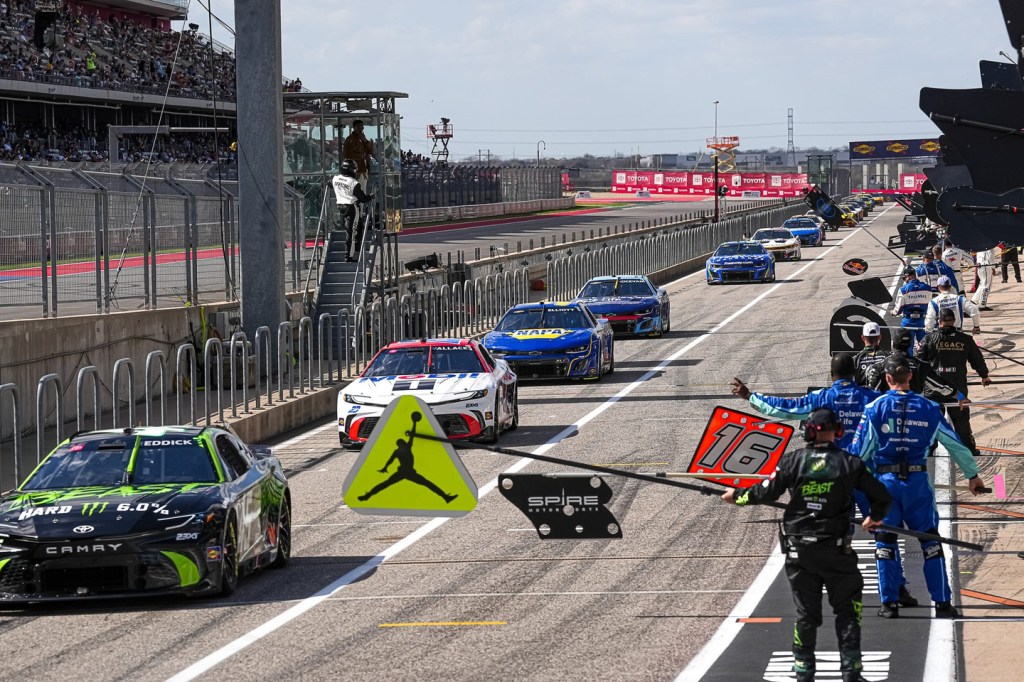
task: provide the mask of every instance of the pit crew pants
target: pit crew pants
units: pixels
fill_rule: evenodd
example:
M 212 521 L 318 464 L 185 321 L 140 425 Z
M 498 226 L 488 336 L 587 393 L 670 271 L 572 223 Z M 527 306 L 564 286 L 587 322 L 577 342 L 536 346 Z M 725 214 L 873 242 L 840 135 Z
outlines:
M 972 298 L 972 302 L 981 307 L 985 307 L 990 293 L 993 279 L 993 266 L 989 265 L 979 265 L 977 268 L 977 275 L 978 279 L 977 290 L 975 294 Z
M 903 318 L 901 322 L 901 327 L 910 330 L 911 336 L 911 345 L 907 352 L 909 357 L 913 357 L 915 348 L 923 340 L 926 335 L 923 319 L 913 319 Z
M 970 411 L 969 407 L 960 407 L 956 405 L 945 405 L 947 416 L 953 428 L 965 446 L 967 446 L 976 457 L 980 455 L 976 443 L 973 433 L 970 421 Z
M 790 582 L 797 614 L 793 640 L 794 670 L 802 673 L 813 672 L 815 668 L 815 651 L 817 630 L 822 624 L 822 587 L 826 589 L 835 617 L 835 627 L 841 659 L 841 671 L 846 672 L 860 671 L 861 667 L 861 624 L 863 579 L 858 569 L 856 554 L 848 548 L 830 544 L 793 548 L 787 553 L 786 573 Z
M 925 532 L 936 533 L 938 525 L 938 514 L 933 491 L 927 471 L 908 473 L 906 480 L 901 480 L 895 472 L 876 476 L 893 498 L 892 506 L 884 520 L 885 524 Z M 898 602 L 902 571 L 896 535 L 888 533 L 876 533 L 876 563 L 879 576 L 879 591 L 882 603 Z M 935 541 L 923 540 L 921 546 L 924 556 L 923 573 L 933 602 L 947 602 L 952 599 L 941 544 Z

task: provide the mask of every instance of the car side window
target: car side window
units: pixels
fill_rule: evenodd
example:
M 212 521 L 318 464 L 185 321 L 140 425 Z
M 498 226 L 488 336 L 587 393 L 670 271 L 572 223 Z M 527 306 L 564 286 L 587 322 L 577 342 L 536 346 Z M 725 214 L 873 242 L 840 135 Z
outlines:
M 235 446 L 226 435 L 219 435 L 216 439 L 216 446 L 222 460 L 229 471 L 225 472 L 228 479 L 233 480 L 245 474 L 249 470 L 250 465 Z
M 482 358 L 487 366 L 488 371 L 492 371 L 496 365 L 495 361 L 486 348 L 482 344 L 478 346 Z
M 593 314 L 588 308 L 584 306 L 580 306 L 580 309 L 583 313 L 587 321 L 589 327 L 593 328 L 593 327 L 597 326 L 597 322 L 596 318 Z

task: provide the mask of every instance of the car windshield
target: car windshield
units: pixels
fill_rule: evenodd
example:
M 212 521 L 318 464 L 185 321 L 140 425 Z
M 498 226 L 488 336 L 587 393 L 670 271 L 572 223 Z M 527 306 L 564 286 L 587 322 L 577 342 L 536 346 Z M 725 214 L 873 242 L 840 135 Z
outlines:
M 813 221 L 808 219 L 791 219 L 784 222 L 783 226 L 788 229 L 799 229 L 816 228 L 817 224 Z
M 70 488 L 88 486 L 110 486 L 134 484 L 218 482 L 218 477 L 210 455 L 202 443 L 191 438 L 122 437 L 64 444 L 55 449 L 25 482 L 21 490 L 41 490 Z
M 374 377 L 416 374 L 452 373 L 479 373 L 485 371 L 481 362 L 472 346 L 418 346 L 416 347 L 384 349 L 376 356 L 364 373 L 363 377 Z
M 496 327 L 494 331 L 512 331 L 530 329 L 589 329 L 590 324 L 586 316 L 578 307 L 566 307 L 542 307 L 513 309 L 507 312 Z
M 651 296 L 655 293 L 646 281 L 638 279 L 609 279 L 607 280 L 596 280 L 588 282 L 579 294 L 578 298 L 632 297 L 639 296 Z
M 777 229 L 762 229 L 755 232 L 753 236 L 753 240 L 783 240 L 790 239 L 794 236 L 787 230 Z
M 766 252 L 759 244 L 745 243 L 727 243 L 719 246 L 715 253 L 715 256 L 752 255 L 762 255 Z

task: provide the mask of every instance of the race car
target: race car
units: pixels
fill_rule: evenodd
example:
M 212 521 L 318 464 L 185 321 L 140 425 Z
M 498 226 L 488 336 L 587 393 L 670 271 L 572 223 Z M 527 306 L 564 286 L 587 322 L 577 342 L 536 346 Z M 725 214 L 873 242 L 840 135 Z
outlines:
M 795 217 L 785 220 L 781 228 L 788 230 L 800 240 L 801 246 L 820 246 L 825 239 L 824 230 L 817 222 L 808 218 L 799 217 Z
M 242 576 L 258 567 L 283 567 L 291 554 L 291 498 L 282 466 L 266 447 L 245 445 L 229 428 L 169 426 L 79 432 L 57 446 L 20 486 L 0 498 L 0 603 L 182 594 L 231 594 Z
M 596 318 L 583 304 L 576 302 L 541 302 L 517 305 L 507 311 L 493 331 L 485 336 L 482 343 L 494 356 L 505 359 L 520 378 L 544 379 L 551 378 L 576 378 L 596 380 L 614 371 L 614 350 L 613 331 L 608 320 Z
M 517 375 L 504 360 L 496 359 L 475 340 L 448 338 L 393 342 L 381 349 L 358 378 L 339 392 L 337 404 L 339 439 L 344 447 L 357 447 L 366 442 L 387 406 L 399 395 L 409 394 L 417 396 L 429 406 L 449 439 L 476 439 L 495 443 L 503 431 L 517 429 L 519 416 L 518 409 Z
M 746 241 L 726 242 L 720 245 L 715 252 L 706 262 L 706 280 L 709 285 L 713 284 L 744 281 L 749 282 L 769 282 L 775 280 L 775 260 L 760 243 Z
M 779 228 L 764 228 L 758 230 L 752 235 L 751 240 L 759 243 L 777 260 L 800 260 L 802 256 L 800 240 L 791 232 L 787 229 Z
M 640 275 L 594 277 L 585 284 L 574 300 L 585 305 L 596 316 L 610 321 L 614 333 L 661 336 L 670 330 L 670 303 L 667 291 L 654 285 L 646 276 Z
M 822 230 L 833 231 L 838 231 L 838 227 L 824 221 L 824 220 L 814 209 L 806 212 L 803 216 L 798 216 L 796 217 L 808 218 L 814 220 Z

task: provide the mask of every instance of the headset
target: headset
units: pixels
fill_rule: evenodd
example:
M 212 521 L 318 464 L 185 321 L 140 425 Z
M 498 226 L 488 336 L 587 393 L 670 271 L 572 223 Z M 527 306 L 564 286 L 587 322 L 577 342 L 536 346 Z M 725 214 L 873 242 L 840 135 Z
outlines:
M 826 429 L 822 425 L 812 424 L 809 418 L 803 425 L 803 437 L 806 442 L 814 442 L 816 439 L 816 434 Z M 842 438 L 845 432 L 842 422 L 836 417 L 834 430 L 836 439 Z

